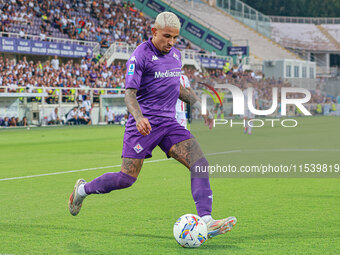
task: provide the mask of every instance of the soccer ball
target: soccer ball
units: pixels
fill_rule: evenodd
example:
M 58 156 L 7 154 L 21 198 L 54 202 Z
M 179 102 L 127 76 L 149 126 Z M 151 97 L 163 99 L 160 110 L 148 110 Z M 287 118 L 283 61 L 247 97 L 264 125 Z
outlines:
M 187 214 L 182 216 L 175 222 L 173 230 L 174 236 L 179 245 L 185 248 L 193 248 L 198 247 L 204 243 L 207 239 L 207 227 L 206 223 L 202 219 L 202 218 L 196 215 L 192 214 Z

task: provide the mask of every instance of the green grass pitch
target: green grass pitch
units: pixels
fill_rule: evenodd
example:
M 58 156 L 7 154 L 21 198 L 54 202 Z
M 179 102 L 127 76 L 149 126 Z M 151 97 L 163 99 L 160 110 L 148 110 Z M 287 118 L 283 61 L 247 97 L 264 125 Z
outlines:
M 77 178 L 83 178 L 88 181 L 108 171 L 119 171 L 119 167 L 97 169 L 101 167 L 120 165 L 120 159 L 124 129 L 120 126 L 95 126 L 89 127 L 34 128 L 28 129 L 0 129 L 0 254 L 340 254 L 340 178 L 212 178 L 211 183 L 214 194 L 213 218 L 236 216 L 239 222 L 231 232 L 208 241 L 198 249 L 183 249 L 175 242 L 172 232 L 173 225 L 177 218 L 183 214 L 196 212 L 190 189 L 189 172 L 175 160 L 167 160 L 161 150 L 155 149 L 152 159 L 147 160 L 136 183 L 129 189 L 117 191 L 104 195 L 92 195 L 87 198 L 79 215 L 75 218 L 68 213 L 67 202 Z M 298 119 L 299 127 L 291 129 L 265 127 L 254 131 L 252 136 L 243 135 L 242 128 L 228 128 L 222 131 L 229 138 L 225 150 L 242 150 L 238 152 L 222 155 L 233 164 L 274 163 L 340 163 L 340 117 L 312 117 Z M 73 172 L 22 179 L 2 180 L 6 178 L 72 171 L 71 170 L 89 169 L 81 172 Z M 301 149 L 297 151 L 270 151 L 278 148 Z M 208 160 L 215 160 L 213 155 Z

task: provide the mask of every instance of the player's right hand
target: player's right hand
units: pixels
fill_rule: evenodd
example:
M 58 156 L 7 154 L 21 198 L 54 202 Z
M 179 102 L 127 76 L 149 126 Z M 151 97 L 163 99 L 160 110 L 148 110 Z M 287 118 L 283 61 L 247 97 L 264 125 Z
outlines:
M 148 120 L 148 119 L 143 117 L 143 118 L 139 119 L 141 120 L 136 121 L 136 126 L 139 132 L 144 136 L 149 135 L 152 129 L 150 124 Z

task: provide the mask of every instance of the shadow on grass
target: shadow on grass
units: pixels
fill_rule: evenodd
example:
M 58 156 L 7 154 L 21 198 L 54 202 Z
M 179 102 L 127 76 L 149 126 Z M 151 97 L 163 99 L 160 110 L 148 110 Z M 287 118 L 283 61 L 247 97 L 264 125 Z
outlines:
M 6 223 L 0 222 L 0 226 L 1 232 L 12 232 L 22 233 L 29 232 L 31 236 L 52 235 L 58 236 L 60 234 L 68 235 L 73 232 L 77 238 L 79 233 L 86 235 L 92 235 L 96 236 L 99 234 L 109 235 L 111 237 L 118 236 L 126 240 L 135 238 L 139 238 L 147 240 L 153 239 L 155 243 L 163 248 L 169 249 L 175 253 L 183 251 L 195 250 L 198 251 L 197 249 L 183 249 L 177 244 L 172 235 L 159 235 L 147 233 L 135 233 L 118 231 L 103 229 L 99 229 L 93 228 L 93 229 L 64 225 L 38 224 L 33 223 L 29 224 L 21 223 L 13 223 L 15 222 Z M 230 240 L 226 239 L 228 243 L 222 244 L 214 240 L 210 241 L 210 240 L 199 248 L 200 251 L 215 251 L 219 254 L 223 251 L 229 250 L 229 251 L 241 249 L 236 245 L 231 244 Z M 71 253 L 87 253 L 100 254 L 99 251 L 85 249 L 76 239 L 72 246 L 66 245 Z M 146 241 L 148 244 L 150 241 Z M 231 242 L 235 244 L 235 241 Z
M 220 252 L 229 250 L 230 251 L 240 250 L 241 248 L 236 245 L 228 244 L 213 243 L 212 241 L 208 241 L 198 249 L 185 249 L 179 246 L 172 235 L 171 236 L 143 234 L 125 233 L 120 233 L 120 236 L 133 237 L 149 238 L 158 239 L 171 240 L 171 243 L 157 243 L 157 246 L 163 246 L 163 248 L 172 249 L 174 252 L 179 251 L 177 252 L 184 251 L 190 251 L 195 250 L 196 252 L 201 251 L 214 251 L 219 253 L 217 254 L 221 254 Z
M 112 236 L 116 236 L 137 237 L 145 238 L 160 239 L 166 239 L 171 240 L 175 239 L 171 236 L 166 235 L 156 235 L 145 233 L 146 234 L 130 233 L 118 232 L 113 230 L 99 229 L 93 228 L 93 229 L 70 226 L 62 225 L 39 224 L 31 223 L 32 224 L 26 223 L 6 223 L 0 222 L 0 228 L 2 232 L 19 232 L 26 231 L 29 229 L 39 230 L 36 232 L 30 232 L 33 236 L 34 234 L 39 235 L 52 230 L 63 231 L 88 234 L 94 233 L 98 233 L 109 234 Z
M 78 239 L 81 234 L 88 236 L 95 236 L 100 239 L 103 236 L 110 236 L 110 239 L 120 242 L 124 239 L 128 248 L 129 244 L 129 239 L 132 240 L 135 238 L 140 239 L 137 243 L 145 243 L 147 246 L 154 243 L 156 247 L 148 247 L 151 249 L 157 249 L 157 246 L 162 249 L 169 249 L 171 254 L 180 253 L 191 253 L 191 252 L 223 254 L 227 252 L 245 252 L 248 245 L 261 241 L 272 243 L 276 241 L 289 241 L 297 237 L 307 239 L 316 238 L 320 238 L 319 233 L 312 231 L 278 231 L 274 233 L 259 234 L 251 233 L 234 235 L 217 237 L 208 241 L 198 249 L 183 249 L 176 243 L 172 234 L 158 235 L 147 232 L 143 233 L 135 233 L 106 229 L 84 228 L 74 224 L 65 224 L 61 225 L 28 223 L 0 222 L 0 233 L 4 234 L 7 233 L 17 233 L 21 235 L 26 234 L 31 238 L 34 236 L 38 237 L 40 236 L 53 235 L 57 237 L 61 235 L 68 236 L 76 236 L 68 240 L 78 247 L 72 247 L 69 243 L 64 246 L 72 253 L 102 254 L 102 251 L 90 250 L 82 246 Z M 340 236 L 340 231 L 332 231 L 333 236 Z M 143 254 L 143 247 L 141 247 L 141 254 Z M 114 242 L 111 243 L 114 247 Z

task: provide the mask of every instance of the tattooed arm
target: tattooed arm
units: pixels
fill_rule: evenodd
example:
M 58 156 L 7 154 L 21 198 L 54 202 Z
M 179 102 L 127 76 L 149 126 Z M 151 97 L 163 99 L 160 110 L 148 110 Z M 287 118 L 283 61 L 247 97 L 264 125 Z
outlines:
M 193 91 L 192 92 L 190 88 L 190 90 L 185 88 L 181 85 L 180 86 L 180 92 L 179 99 L 186 103 L 190 105 L 194 105 L 197 101 L 199 101 Z
M 135 89 L 126 89 L 125 96 L 125 103 L 128 109 L 129 113 L 131 113 L 134 118 L 136 122 L 136 126 L 139 132 L 144 136 L 149 134 L 151 130 L 151 126 L 147 118 L 144 118 L 143 114 L 142 113 L 138 102 L 136 98 L 137 90 Z
M 143 117 L 139 104 L 136 98 L 137 90 L 135 89 L 126 89 L 125 96 L 125 103 L 128 109 L 128 110 L 132 115 L 136 121 L 137 121 Z

